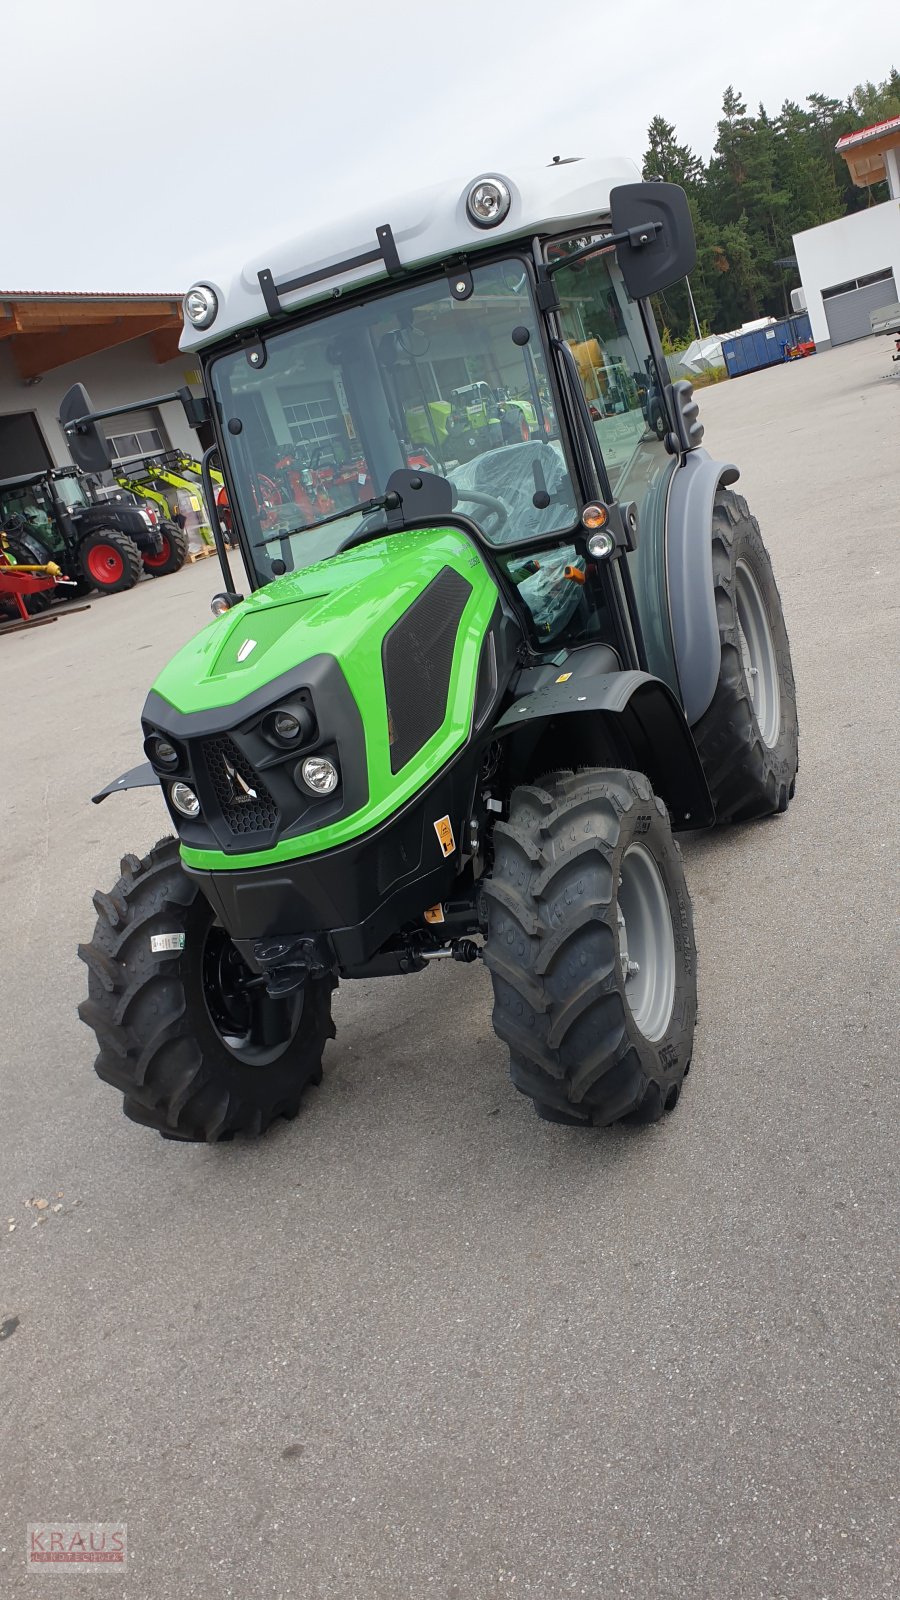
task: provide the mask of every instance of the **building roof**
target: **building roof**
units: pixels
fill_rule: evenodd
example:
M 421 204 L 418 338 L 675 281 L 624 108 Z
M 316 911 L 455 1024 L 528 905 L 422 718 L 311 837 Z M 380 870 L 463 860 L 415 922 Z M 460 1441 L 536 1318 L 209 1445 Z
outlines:
M 895 117 L 872 126 L 845 135 L 840 138 L 834 149 L 839 152 L 870 141 L 887 137 L 895 133 L 900 140 L 900 117 Z
M 40 377 L 47 371 L 147 335 L 156 360 L 163 363 L 176 357 L 182 324 L 180 294 L 0 290 L 0 343 L 8 340 L 18 375 L 25 381 Z
M 11 298 L 33 300 L 47 299 L 77 302 L 101 299 L 106 300 L 181 300 L 184 293 L 180 291 L 151 292 L 139 291 L 108 291 L 34 290 L 0 289 L 0 300 Z

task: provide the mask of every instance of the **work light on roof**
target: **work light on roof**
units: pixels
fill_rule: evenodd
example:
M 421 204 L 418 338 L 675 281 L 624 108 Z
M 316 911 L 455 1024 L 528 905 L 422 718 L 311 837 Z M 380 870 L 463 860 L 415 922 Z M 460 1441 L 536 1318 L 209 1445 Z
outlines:
M 207 284 L 196 284 L 185 295 L 183 305 L 185 317 L 194 328 L 201 330 L 210 326 L 216 316 L 218 305 L 216 294 Z
M 482 177 L 472 185 L 469 191 L 466 204 L 467 213 L 471 221 L 478 227 L 486 228 L 498 225 L 508 214 L 511 203 L 511 196 L 507 184 L 498 177 Z

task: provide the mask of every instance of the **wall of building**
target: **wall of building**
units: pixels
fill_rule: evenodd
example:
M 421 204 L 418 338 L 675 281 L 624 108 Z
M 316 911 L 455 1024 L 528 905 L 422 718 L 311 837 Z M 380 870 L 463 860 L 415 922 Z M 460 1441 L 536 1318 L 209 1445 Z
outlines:
M 34 412 L 55 465 L 67 465 L 71 459 L 57 419 L 60 400 L 74 382 L 83 382 L 97 410 L 161 393 L 172 392 L 188 383 L 196 385 L 196 366 L 189 355 L 161 365 L 155 361 L 148 339 L 141 338 L 48 372 L 38 383 L 25 384 L 19 376 L 9 347 L 0 341 L 0 415 L 22 412 Z M 197 455 L 197 435 L 187 424 L 180 404 L 159 408 L 171 445 Z M 127 419 L 123 419 L 119 432 L 127 432 Z
M 821 293 L 822 289 L 890 267 L 900 285 L 900 201 L 889 200 L 881 204 L 793 236 L 794 247 L 815 341 L 820 349 L 830 346 L 829 331 Z

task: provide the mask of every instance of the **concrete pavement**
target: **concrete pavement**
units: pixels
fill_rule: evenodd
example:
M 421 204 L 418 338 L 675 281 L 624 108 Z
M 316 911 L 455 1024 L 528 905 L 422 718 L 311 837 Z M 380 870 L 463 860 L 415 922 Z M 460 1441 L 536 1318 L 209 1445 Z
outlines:
M 487 975 L 443 963 L 417 978 L 342 987 L 323 1086 L 264 1141 L 211 1148 L 171 1145 L 124 1120 L 116 1094 L 93 1077 L 93 1038 L 75 1016 L 86 973 L 73 952 L 92 927 L 91 891 L 114 881 L 121 852 L 144 849 L 168 827 L 158 796 L 145 790 L 91 808 L 88 795 L 139 756 L 139 711 L 153 675 L 205 617 L 217 570 L 207 562 L 29 634 L 0 639 L 3 698 L 3 1108 L 0 1143 L 0 1595 L 50 1600 L 66 1580 L 24 1571 L 26 1521 L 128 1521 L 129 1569 L 80 1579 L 82 1592 L 123 1600 L 479 1600 L 505 1594 L 543 1600 L 887 1600 L 896 1594 L 896 1120 L 898 1071 L 898 552 L 900 383 L 889 383 L 886 341 L 873 340 L 719 386 L 700 397 L 710 450 L 735 461 L 774 558 L 792 640 L 802 726 L 798 794 L 786 818 L 688 840 L 685 851 L 700 948 L 701 1015 L 693 1071 L 676 1113 L 653 1129 L 589 1132 L 542 1124 L 508 1083 L 504 1051 L 492 1034 Z

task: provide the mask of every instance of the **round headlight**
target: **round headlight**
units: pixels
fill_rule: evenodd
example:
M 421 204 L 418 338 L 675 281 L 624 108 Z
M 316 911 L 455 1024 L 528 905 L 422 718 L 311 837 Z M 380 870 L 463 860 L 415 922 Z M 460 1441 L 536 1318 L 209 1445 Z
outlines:
M 193 790 L 188 784 L 179 781 L 171 785 L 169 792 L 171 802 L 176 811 L 186 818 L 194 819 L 200 815 L 200 804 L 198 798 Z
M 596 558 L 606 558 L 610 556 L 615 548 L 615 541 L 612 535 L 607 531 L 593 533 L 587 541 L 588 552 Z
M 278 738 L 291 742 L 297 739 L 301 732 L 301 725 L 297 717 L 290 712 L 282 711 L 275 714 L 273 720 L 273 729 Z
M 176 768 L 179 760 L 178 752 L 170 740 L 160 737 L 148 740 L 147 753 L 151 761 L 164 768 Z
M 217 618 L 225 614 L 231 607 L 232 603 L 228 595 L 221 593 L 214 596 L 210 602 L 210 609 L 213 616 Z
M 511 195 L 508 187 L 504 181 L 497 177 L 487 177 L 478 180 L 469 190 L 466 206 L 468 216 L 475 225 L 484 228 L 495 226 L 502 222 L 509 212 L 511 203 Z
M 201 330 L 210 326 L 215 318 L 218 308 L 217 296 L 208 285 L 199 284 L 192 287 L 185 296 L 183 306 L 185 316 L 194 328 Z
M 332 793 L 338 785 L 339 773 L 333 762 L 327 758 L 319 756 L 309 756 L 303 762 L 301 768 L 301 776 L 306 785 L 316 793 L 324 795 Z

